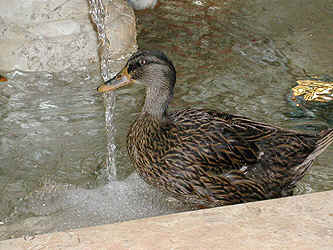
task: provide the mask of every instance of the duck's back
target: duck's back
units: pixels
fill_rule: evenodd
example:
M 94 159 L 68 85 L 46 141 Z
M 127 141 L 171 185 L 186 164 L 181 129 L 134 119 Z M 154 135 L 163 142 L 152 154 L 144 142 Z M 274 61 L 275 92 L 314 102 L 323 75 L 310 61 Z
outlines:
M 262 123 L 255 122 L 244 117 L 209 110 L 197 109 L 186 109 L 170 113 L 167 120 L 161 123 L 150 119 L 149 115 L 141 117 L 133 124 L 128 137 L 128 146 L 129 154 L 139 173 L 147 182 L 171 193 L 178 198 L 199 204 L 215 206 L 278 197 L 288 194 L 298 180 L 304 176 L 305 172 L 312 164 L 314 158 L 308 157 L 315 151 L 319 135 L 309 135 L 279 128 Z

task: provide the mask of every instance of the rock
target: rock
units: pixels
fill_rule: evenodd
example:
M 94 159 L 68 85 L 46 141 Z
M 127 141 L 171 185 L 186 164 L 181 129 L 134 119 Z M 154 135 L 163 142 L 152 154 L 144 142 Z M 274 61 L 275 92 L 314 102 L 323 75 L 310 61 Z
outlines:
M 70 1 L 58 0 L 13 0 L 9 1 L 0 1 L 0 8 L 2 12 L 0 19 L 0 71 L 11 71 L 16 69 L 26 71 L 41 71 L 58 72 L 67 69 L 78 70 L 82 67 L 91 63 L 99 62 L 97 50 L 97 36 L 93 25 L 90 20 L 87 0 L 74 0 Z M 127 6 L 126 1 L 118 0 L 108 1 L 104 0 L 109 13 L 109 18 L 106 24 L 107 35 L 111 37 L 111 54 L 112 60 L 119 58 L 123 52 L 132 53 L 136 48 L 136 37 L 135 18 L 132 9 Z

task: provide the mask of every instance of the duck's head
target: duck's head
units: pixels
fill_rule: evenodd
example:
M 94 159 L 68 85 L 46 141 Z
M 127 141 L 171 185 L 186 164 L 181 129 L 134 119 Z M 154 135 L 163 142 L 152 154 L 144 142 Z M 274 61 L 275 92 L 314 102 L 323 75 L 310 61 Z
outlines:
M 168 104 L 173 95 L 173 91 L 176 80 L 176 72 L 172 63 L 165 54 L 159 51 L 142 50 L 135 53 L 128 61 L 124 67 L 115 77 L 98 87 L 98 92 L 104 92 L 111 91 L 132 84 L 143 84 L 146 88 L 146 97 L 143 111 L 156 115 L 160 115 L 165 114 Z

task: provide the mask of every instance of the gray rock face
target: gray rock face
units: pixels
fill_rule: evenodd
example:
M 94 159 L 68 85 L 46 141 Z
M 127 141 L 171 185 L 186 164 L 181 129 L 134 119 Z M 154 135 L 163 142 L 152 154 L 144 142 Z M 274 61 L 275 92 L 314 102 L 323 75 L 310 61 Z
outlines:
M 5 71 L 10 71 L 16 69 L 27 71 L 43 71 L 58 72 L 68 68 L 76 70 L 83 66 L 99 61 L 97 50 L 97 36 L 89 17 L 88 6 L 87 0 L 73 0 L 69 1 L 57 0 L 12 0 L 10 1 L 0 1 L 1 16 L 0 17 L 0 70 Z M 135 18 L 132 9 L 126 5 L 126 1 L 118 0 L 104 1 L 109 13 L 106 25 L 107 33 L 111 38 L 112 44 L 111 54 L 109 55 L 112 60 L 119 58 L 122 53 L 131 51 L 132 53 L 136 47 L 136 39 Z

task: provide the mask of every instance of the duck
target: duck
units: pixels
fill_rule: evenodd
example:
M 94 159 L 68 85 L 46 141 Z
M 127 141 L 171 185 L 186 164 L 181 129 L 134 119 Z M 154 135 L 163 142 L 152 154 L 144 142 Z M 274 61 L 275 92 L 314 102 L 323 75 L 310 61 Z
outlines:
M 127 0 L 128 4 L 135 10 L 142 10 L 150 8 L 152 9 L 156 6 L 157 2 L 157 0 Z
M 173 97 L 176 80 L 176 71 L 174 65 L 163 52 L 152 50 L 139 50 L 130 57 L 123 69 L 112 78 L 99 86 L 97 91 L 102 93 L 112 91 L 130 85 L 143 85 L 145 89 L 145 100 L 142 109 L 130 127 L 127 137 L 127 149 L 129 157 L 139 175 L 149 184 L 181 201 L 201 208 L 214 207 L 283 197 L 292 195 L 297 182 L 302 179 L 313 164 L 314 160 L 333 142 L 333 129 L 326 129 L 313 134 L 291 130 L 253 120 L 244 116 L 231 114 L 215 110 L 196 108 L 187 108 L 169 112 L 168 107 Z

